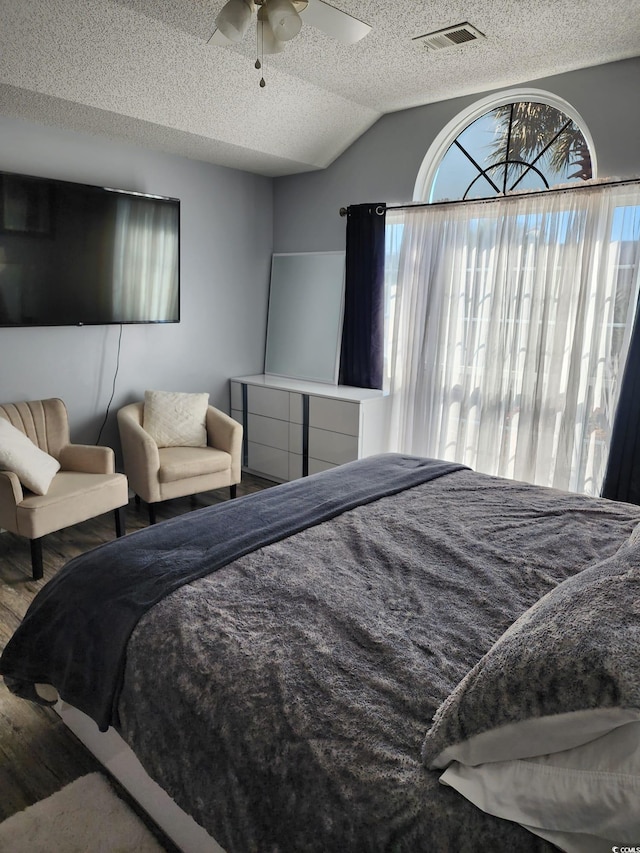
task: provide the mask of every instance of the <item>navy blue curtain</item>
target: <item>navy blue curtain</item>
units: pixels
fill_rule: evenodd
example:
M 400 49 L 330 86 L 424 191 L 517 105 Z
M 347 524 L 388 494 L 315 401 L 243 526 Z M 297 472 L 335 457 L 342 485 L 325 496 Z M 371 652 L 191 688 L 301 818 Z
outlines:
M 640 317 L 636 311 L 636 316 L 614 421 L 606 471 L 601 494 L 606 498 L 640 504 Z
M 386 212 L 385 203 L 353 205 L 347 209 L 346 243 L 345 303 L 339 378 L 340 384 L 365 388 L 382 389 L 383 379 L 384 289 L 385 222 Z

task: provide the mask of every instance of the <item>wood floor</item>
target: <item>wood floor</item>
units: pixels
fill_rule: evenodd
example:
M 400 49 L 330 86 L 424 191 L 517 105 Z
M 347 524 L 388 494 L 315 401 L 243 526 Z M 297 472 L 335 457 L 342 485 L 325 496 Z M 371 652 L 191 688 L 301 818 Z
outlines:
M 36 802 L 49 796 L 82 775 L 103 769 L 96 760 L 65 726 L 53 710 L 15 697 L 7 689 L 0 676 L 0 821 Z M 36 582 L 31 579 L 30 549 L 28 541 L 9 533 L 0 533 L 0 649 L 4 647 L 38 590 L 71 558 L 113 538 L 115 534 L 113 514 L 108 514 L 47 536 L 43 542 L 44 579 Z M 215 504 L 228 499 L 229 489 L 223 489 L 163 503 L 157 510 L 158 522 L 192 510 Z M 147 505 L 136 505 L 132 498 L 126 511 L 126 527 L 129 532 L 148 526 Z M 238 497 L 274 485 L 268 481 L 245 474 L 237 491 Z M 117 785 L 122 795 L 146 821 L 156 836 L 170 853 L 177 849 L 148 820 Z

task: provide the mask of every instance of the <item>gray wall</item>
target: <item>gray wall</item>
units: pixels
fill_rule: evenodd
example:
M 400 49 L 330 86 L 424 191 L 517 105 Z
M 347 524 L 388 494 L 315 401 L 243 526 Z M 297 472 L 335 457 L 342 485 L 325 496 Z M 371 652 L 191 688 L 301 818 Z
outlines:
M 465 108 L 492 92 L 485 93 L 436 103 L 384 116 L 326 170 L 276 179 L 274 197 L 274 252 L 339 250 L 345 247 L 345 219 L 339 216 L 339 208 L 351 204 L 383 201 L 390 204 L 411 201 L 416 178 L 426 152 L 442 128 Z M 598 177 L 640 177 L 640 114 L 637 109 L 640 80 L 640 58 L 623 61 L 527 82 L 510 88 L 531 87 L 551 92 L 569 102 L 583 118 L 593 137 L 598 163 Z
M 0 117 L 0 170 L 50 177 L 180 198 L 181 202 L 181 323 L 173 325 L 124 325 L 119 369 L 110 417 L 100 442 L 119 448 L 115 415 L 117 408 L 143 396 L 145 389 L 208 391 L 212 403 L 228 411 L 228 378 L 236 374 L 262 372 L 272 237 L 273 180 L 113 142 L 104 139 Z M 0 401 L 5 402 L 56 396 L 63 398 L 70 412 L 72 440 L 95 443 L 110 398 L 117 357 L 119 326 L 23 328 L 0 328 Z
M 118 446 L 114 412 L 124 403 L 141 397 L 146 388 L 209 392 L 213 404 L 228 409 L 228 376 L 262 371 L 271 252 L 335 251 L 344 248 L 345 220 L 338 215 L 341 205 L 374 201 L 401 202 L 410 200 L 421 161 L 437 133 L 462 110 L 483 94 L 437 103 L 384 116 L 326 170 L 272 180 L 98 138 L 0 117 L 0 169 L 171 196 L 181 198 L 182 228 L 181 264 L 182 322 L 172 326 L 124 326 L 116 389 L 110 417 L 100 442 Z M 61 396 L 70 408 L 73 440 L 95 442 L 110 397 L 116 364 L 119 326 L 74 328 L 0 329 L 0 401 Z M 640 77 L 640 58 L 528 82 L 529 86 L 544 89 L 566 99 L 582 115 L 594 138 L 601 176 L 634 177 L 640 175 L 640 116 L 635 108 Z

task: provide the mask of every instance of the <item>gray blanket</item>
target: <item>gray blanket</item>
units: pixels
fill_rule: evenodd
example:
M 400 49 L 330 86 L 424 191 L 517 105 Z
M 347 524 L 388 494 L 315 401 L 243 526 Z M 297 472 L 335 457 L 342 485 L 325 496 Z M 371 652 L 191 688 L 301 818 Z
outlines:
M 108 543 L 69 562 L 38 594 L 0 657 L 0 670 L 8 687 L 18 695 L 40 702 L 35 683 L 53 684 L 60 697 L 93 718 L 103 732 L 117 721 L 117 708 L 123 675 L 127 641 L 141 616 L 166 595 L 186 583 L 209 574 L 245 554 L 356 507 L 462 468 L 458 464 L 398 454 L 381 454 L 249 496 L 195 512 Z
M 516 618 L 558 583 L 614 552 L 640 519 L 640 507 L 560 493 L 462 470 L 358 508 L 243 557 L 211 575 L 186 584 L 154 606 L 139 622 L 128 645 L 124 685 L 119 706 L 122 733 L 153 777 L 231 853 L 373 853 L 381 850 L 414 853 L 463 853 L 550 851 L 550 845 L 517 825 L 488 816 L 438 782 L 438 774 L 421 763 L 421 745 L 438 706 Z

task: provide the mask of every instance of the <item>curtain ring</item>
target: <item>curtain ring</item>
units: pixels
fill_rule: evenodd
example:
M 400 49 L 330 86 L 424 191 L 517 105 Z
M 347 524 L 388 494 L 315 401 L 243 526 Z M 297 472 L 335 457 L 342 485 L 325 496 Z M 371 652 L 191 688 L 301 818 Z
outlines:
M 384 215 L 385 213 L 386 208 L 382 205 L 378 205 L 375 209 L 375 213 L 380 216 Z

